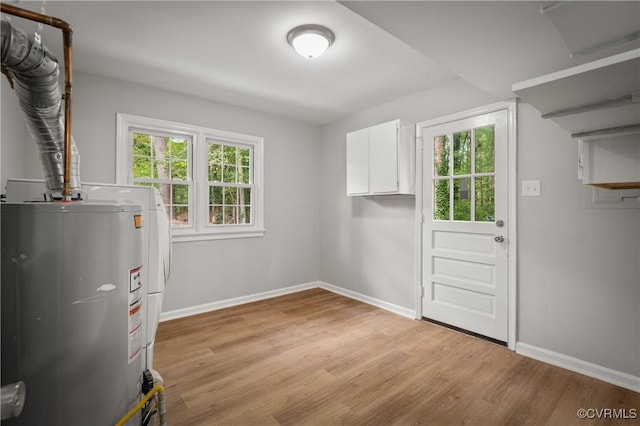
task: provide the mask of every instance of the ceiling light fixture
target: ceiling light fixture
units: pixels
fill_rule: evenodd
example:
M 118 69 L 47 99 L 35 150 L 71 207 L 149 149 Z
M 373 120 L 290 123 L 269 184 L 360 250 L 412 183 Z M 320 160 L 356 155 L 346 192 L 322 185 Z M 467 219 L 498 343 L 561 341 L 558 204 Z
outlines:
M 324 26 L 312 24 L 307 24 L 293 28 L 287 35 L 287 41 L 300 55 L 310 59 L 318 57 L 332 44 L 335 39 L 334 33 Z

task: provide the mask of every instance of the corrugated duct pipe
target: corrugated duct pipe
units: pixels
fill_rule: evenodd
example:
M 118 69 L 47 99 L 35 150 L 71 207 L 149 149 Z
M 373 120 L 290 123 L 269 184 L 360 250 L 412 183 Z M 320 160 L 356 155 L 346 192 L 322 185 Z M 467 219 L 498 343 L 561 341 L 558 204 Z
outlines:
M 38 147 L 48 189 L 52 191 L 61 191 L 65 200 L 71 199 L 71 190 L 80 187 L 79 170 L 79 155 L 71 134 L 71 55 L 70 51 L 72 28 L 63 21 L 1 3 L 3 12 L 57 27 L 62 29 L 65 43 L 65 104 L 64 123 L 62 119 L 62 98 L 59 86 L 59 65 L 57 59 L 40 43 L 20 29 L 14 27 L 10 21 L 3 16 L 1 23 L 1 59 L 3 71 L 9 79 L 19 100 L 22 109 L 26 115 L 27 125 Z

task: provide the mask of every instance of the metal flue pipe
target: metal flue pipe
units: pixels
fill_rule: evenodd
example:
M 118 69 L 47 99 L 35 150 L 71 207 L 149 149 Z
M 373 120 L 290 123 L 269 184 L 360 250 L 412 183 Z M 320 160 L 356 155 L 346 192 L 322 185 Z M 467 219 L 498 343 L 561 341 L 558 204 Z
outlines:
M 72 195 L 72 189 L 80 186 L 78 175 L 72 177 L 72 152 L 76 157 L 75 146 L 72 142 L 72 122 L 71 118 L 72 94 L 72 38 L 73 30 L 71 26 L 63 20 L 34 12 L 3 3 L 0 3 L 1 12 L 61 29 L 63 34 L 65 77 L 64 100 L 65 105 L 64 118 L 64 148 L 62 194 L 65 200 L 70 200 Z M 25 33 L 12 27 L 9 22 L 2 20 L 2 34 L 4 39 L 2 43 L 2 55 L 3 73 L 10 72 L 9 81 L 15 83 L 21 77 L 19 64 L 5 63 L 5 55 L 16 53 L 10 51 L 10 43 L 14 37 L 23 37 Z M 43 66 L 47 66 L 46 61 L 53 59 L 57 68 L 57 61 L 43 47 L 39 47 L 43 58 Z M 57 185 L 49 180 L 50 176 L 47 176 L 47 185 L 49 189 L 58 190 Z M 28 88 L 33 91 L 53 92 L 50 87 L 39 87 L 36 89 Z M 30 116 L 29 106 L 24 104 L 21 98 L 21 104 L 26 113 Z M 23 98 L 34 97 L 33 93 L 23 94 Z M 38 125 L 34 123 L 39 117 L 35 117 L 31 124 L 32 129 Z M 33 80 L 26 70 L 26 79 Z M 48 105 L 44 108 L 53 108 L 55 105 Z M 57 80 L 55 82 L 55 91 L 57 91 Z M 46 170 L 47 165 L 43 164 Z M 30 48 L 29 53 L 33 53 Z M 57 79 L 57 69 L 55 73 Z M 72 182 L 73 178 L 77 182 Z M 42 93 L 38 92 L 36 96 Z

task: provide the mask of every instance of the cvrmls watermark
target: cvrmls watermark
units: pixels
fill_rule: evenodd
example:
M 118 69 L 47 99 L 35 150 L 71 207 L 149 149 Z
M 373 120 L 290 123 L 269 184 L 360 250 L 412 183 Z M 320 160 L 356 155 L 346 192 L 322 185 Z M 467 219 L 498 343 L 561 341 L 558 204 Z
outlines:
M 618 409 L 606 408 L 580 408 L 577 412 L 578 418 L 585 419 L 634 419 L 638 418 L 638 414 L 637 409 L 633 408 L 629 409 L 623 408 Z

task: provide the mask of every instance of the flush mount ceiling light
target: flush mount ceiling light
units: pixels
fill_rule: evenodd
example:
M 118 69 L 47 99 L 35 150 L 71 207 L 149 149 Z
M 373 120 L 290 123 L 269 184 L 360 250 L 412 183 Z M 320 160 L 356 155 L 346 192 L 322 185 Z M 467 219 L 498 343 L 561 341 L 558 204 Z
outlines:
M 324 26 L 312 24 L 308 24 L 293 28 L 287 35 L 287 41 L 300 55 L 310 59 L 320 56 L 333 42 L 335 38 L 333 32 Z

